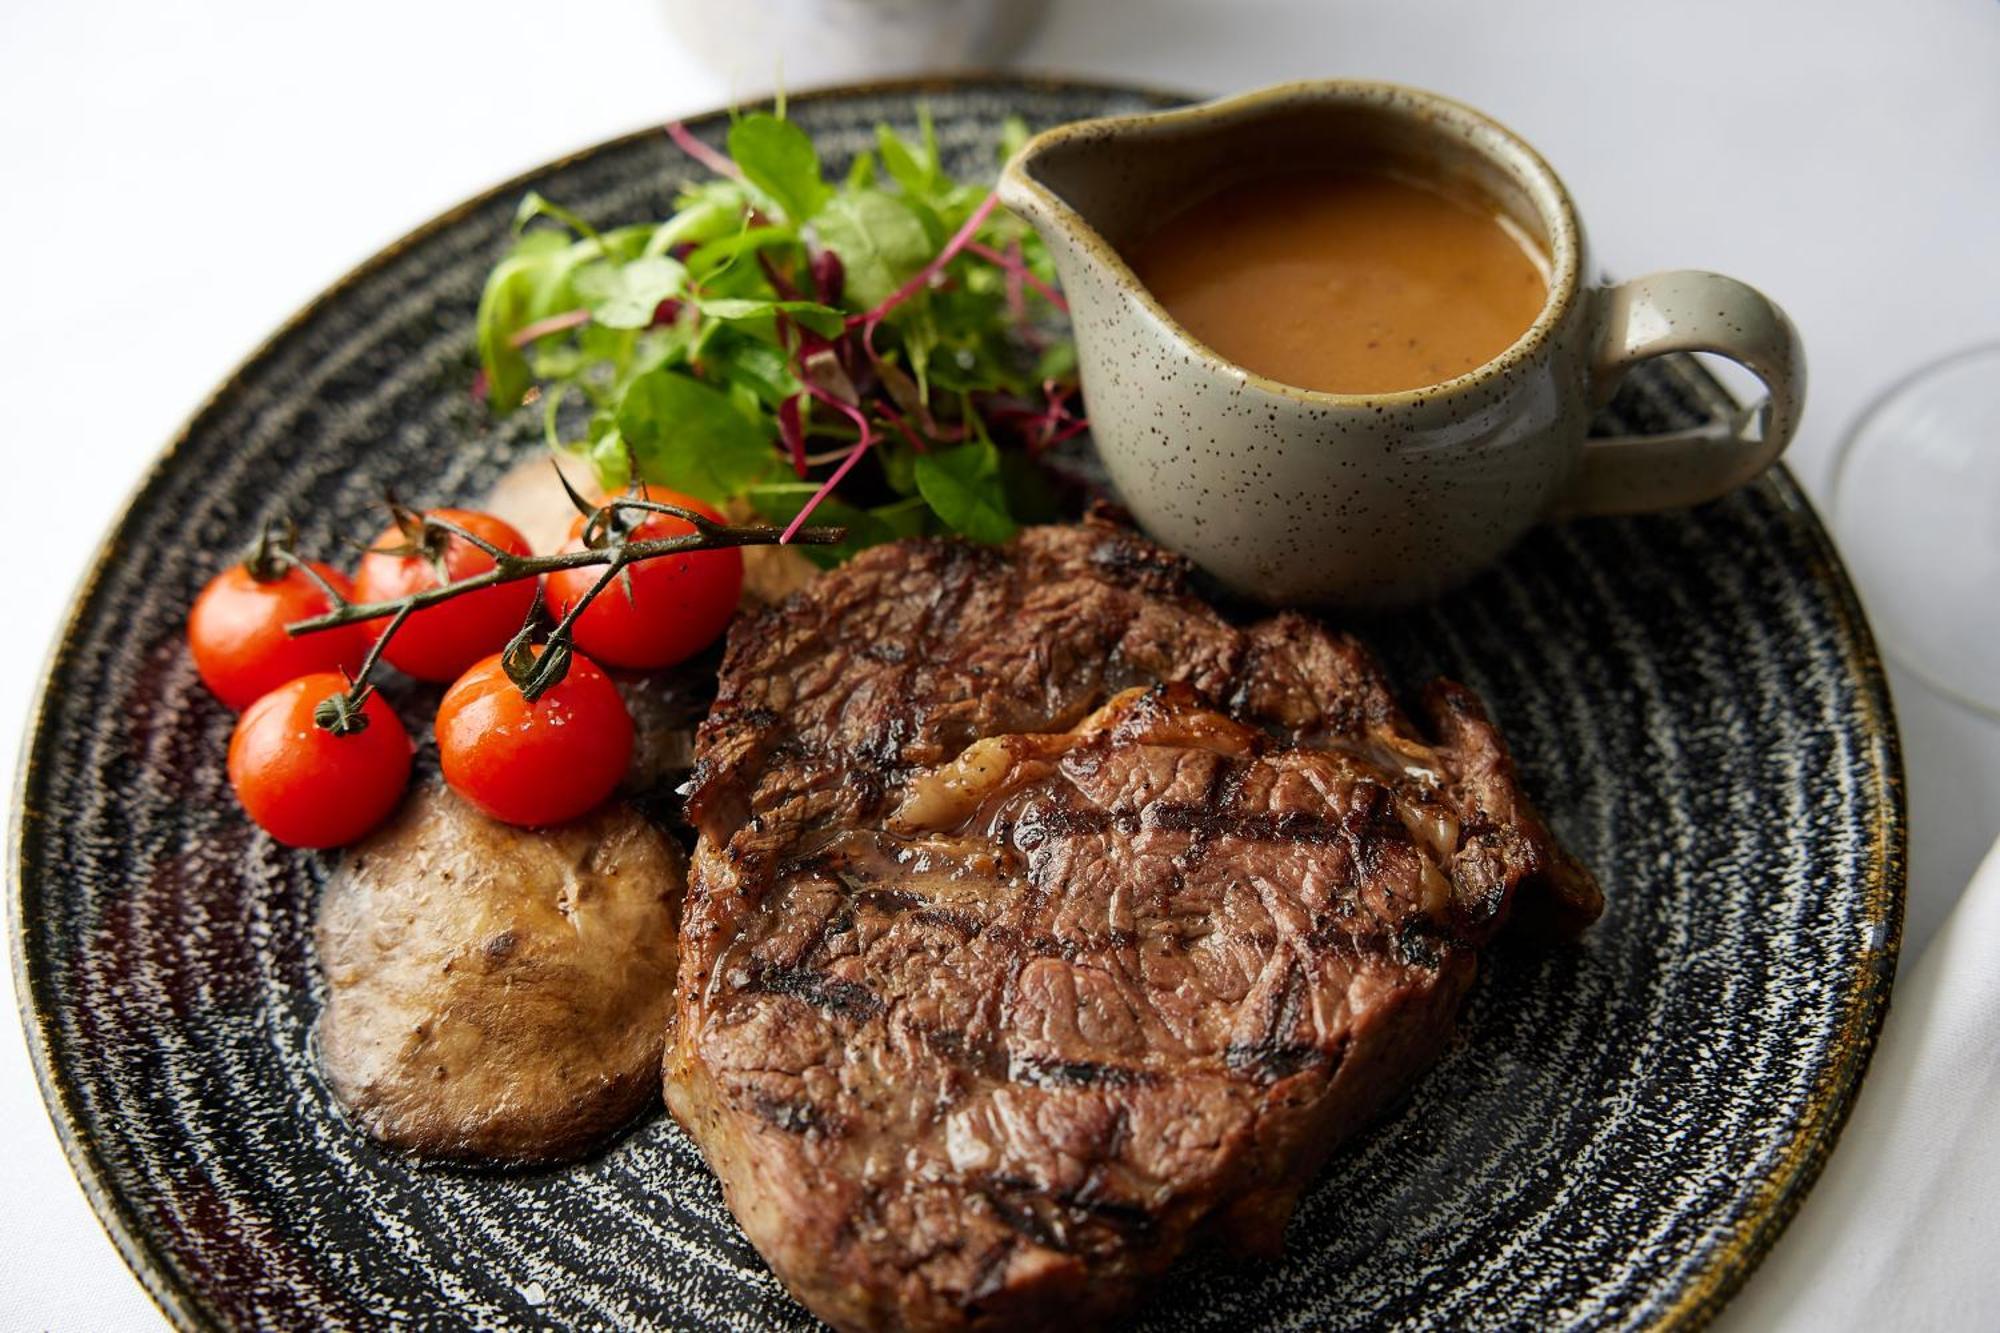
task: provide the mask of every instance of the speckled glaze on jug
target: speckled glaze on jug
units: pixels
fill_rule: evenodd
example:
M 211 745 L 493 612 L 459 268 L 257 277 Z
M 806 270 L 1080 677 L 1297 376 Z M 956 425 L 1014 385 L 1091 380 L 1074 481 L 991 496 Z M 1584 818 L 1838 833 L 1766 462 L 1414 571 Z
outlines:
M 1706 501 L 1755 477 L 1773 462 L 1794 433 L 1805 374 L 1797 337 L 1782 311 L 1752 288 L 1717 274 L 1674 271 L 1603 289 L 1584 285 L 1591 265 L 1574 201 L 1545 161 L 1519 137 L 1481 113 L 1437 95 L 1380 82 L 1328 81 L 1291 84 L 1176 111 L 1095 120 L 1049 130 L 1026 144 L 1002 174 L 1000 197 L 1047 239 L 1071 307 L 1093 433 L 1111 476 L 1140 524 L 1241 593 L 1274 603 L 1390 604 L 1420 599 L 1461 581 L 1506 551 L 1530 526 L 1554 513 L 1634 512 Z M 1500 356 L 1463 376 L 1414 390 L 1357 396 L 1295 389 L 1227 361 L 1185 332 L 1138 280 L 1120 253 L 1177 208 L 1232 181 L 1273 171 L 1338 165 L 1382 167 L 1477 189 L 1533 240 L 1549 263 L 1549 297 L 1533 324 Z M 1741 362 L 1766 382 L 1769 400 L 1712 426 L 1668 435 L 1586 440 L 1591 415 L 1633 361 L 1681 349 L 1716 351 Z

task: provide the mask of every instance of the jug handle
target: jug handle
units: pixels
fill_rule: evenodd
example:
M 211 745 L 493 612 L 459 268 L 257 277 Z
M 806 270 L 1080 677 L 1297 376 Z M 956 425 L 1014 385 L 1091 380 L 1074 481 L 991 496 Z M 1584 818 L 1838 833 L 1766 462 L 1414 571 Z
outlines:
M 1585 442 L 1576 478 L 1555 510 L 1557 517 L 1643 512 L 1690 505 L 1713 499 L 1755 478 L 1774 462 L 1793 438 L 1802 408 L 1806 375 L 1802 347 L 1791 321 L 1777 305 L 1748 285 L 1720 274 L 1685 270 L 1650 274 L 1597 292 L 1596 332 L 1590 367 L 1591 388 L 1597 404 L 1607 402 L 1624 372 L 1638 362 L 1671 352 L 1700 351 L 1720 354 L 1750 370 L 1763 382 L 1769 397 L 1704 426 L 1670 433 L 1589 438 Z

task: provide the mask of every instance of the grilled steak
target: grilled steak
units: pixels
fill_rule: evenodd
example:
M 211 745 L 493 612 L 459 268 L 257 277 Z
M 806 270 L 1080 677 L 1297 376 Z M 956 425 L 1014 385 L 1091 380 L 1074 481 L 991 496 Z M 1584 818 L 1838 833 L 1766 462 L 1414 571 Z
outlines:
M 668 1105 L 705 1152 L 749 1238 L 803 1303 L 839 1329 L 1031 1327 L 1115 1316 L 1194 1241 L 1273 1252 L 1298 1195 L 1330 1151 L 1437 1057 L 1476 969 L 1476 952 L 1527 894 L 1565 926 L 1586 924 L 1602 906 L 1594 884 L 1556 845 L 1521 793 L 1503 743 L 1468 690 L 1439 682 L 1423 696 L 1428 735 L 1412 726 L 1365 649 L 1296 614 L 1237 629 L 1188 592 L 1186 566 L 1127 529 L 1094 523 L 1027 530 L 1005 549 L 921 539 L 873 549 L 731 632 L 716 705 L 700 731 L 690 812 L 700 830 L 682 931 L 677 1020 L 664 1063 Z

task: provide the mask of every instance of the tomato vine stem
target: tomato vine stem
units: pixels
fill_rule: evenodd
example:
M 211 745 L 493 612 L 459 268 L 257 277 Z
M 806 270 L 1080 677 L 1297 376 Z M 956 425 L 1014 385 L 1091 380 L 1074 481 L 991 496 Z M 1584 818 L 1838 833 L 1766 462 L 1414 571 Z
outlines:
M 286 625 L 287 634 L 297 636 L 394 615 L 406 607 L 413 612 L 486 588 L 536 577 L 561 570 L 614 563 L 631 564 L 670 555 L 718 549 L 779 545 L 783 530 L 771 525 L 734 525 L 715 522 L 698 512 L 658 502 L 620 498 L 607 501 L 603 509 L 632 509 L 663 513 L 685 520 L 697 528 L 693 533 L 539 556 L 518 556 L 493 548 L 494 567 L 466 579 L 445 583 L 396 599 L 366 603 L 339 600 L 331 611 Z M 809 526 L 791 534 L 790 544 L 833 545 L 845 539 L 846 529 L 834 526 Z M 425 517 L 425 524 L 452 535 L 462 535 L 458 527 Z
M 390 638 L 419 610 L 493 586 L 529 579 L 560 570 L 605 565 L 604 575 L 573 605 L 566 608 L 541 654 L 518 676 L 508 671 L 527 698 L 534 699 L 562 679 L 571 656 L 570 635 L 577 616 L 607 586 L 631 565 L 665 556 L 710 550 L 782 544 L 788 535 L 775 526 L 722 524 L 697 511 L 629 494 L 589 509 L 584 548 L 542 556 L 513 554 L 447 520 L 419 515 L 424 533 L 463 539 L 490 556 L 493 567 L 469 578 L 447 582 L 396 599 L 363 603 L 350 601 L 287 545 L 265 541 L 266 558 L 301 570 L 318 585 L 333 609 L 286 625 L 287 634 L 296 637 L 342 626 L 388 618 L 338 706 L 326 710 L 318 724 L 341 735 L 366 725 L 358 711 L 372 687 L 370 678 Z M 638 515 L 663 514 L 689 522 L 694 532 L 636 541 L 625 538 L 621 518 L 626 510 Z M 832 545 L 846 538 L 845 528 L 814 525 L 788 534 L 792 544 Z M 509 652 L 522 644 L 542 612 L 539 595 L 526 625 Z

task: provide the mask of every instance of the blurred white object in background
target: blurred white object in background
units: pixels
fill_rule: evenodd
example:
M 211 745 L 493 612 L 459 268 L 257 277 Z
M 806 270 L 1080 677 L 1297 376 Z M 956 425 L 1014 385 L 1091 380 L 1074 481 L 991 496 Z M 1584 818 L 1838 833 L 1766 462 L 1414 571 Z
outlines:
M 1973 708 L 2000 719 L 2000 517 L 2000 342 L 1951 355 L 1914 373 L 1889 390 L 1865 411 L 1839 449 L 1832 487 L 1833 526 L 1885 653 L 1930 687 Z
M 789 90 L 851 80 L 997 66 L 1010 59 L 1039 25 L 1048 7 L 1047 0 L 731 0 L 665 0 L 670 23 L 693 55 L 730 81 L 738 96 L 753 96 L 781 86 Z
M 1958 351 L 1904 376 L 1863 410 L 1838 446 L 1827 500 L 1833 527 L 1889 668 L 1908 780 L 1910 844 L 1902 957 L 1913 962 L 1923 957 L 1993 837 L 2000 808 L 2000 576 L 2000 342 Z

